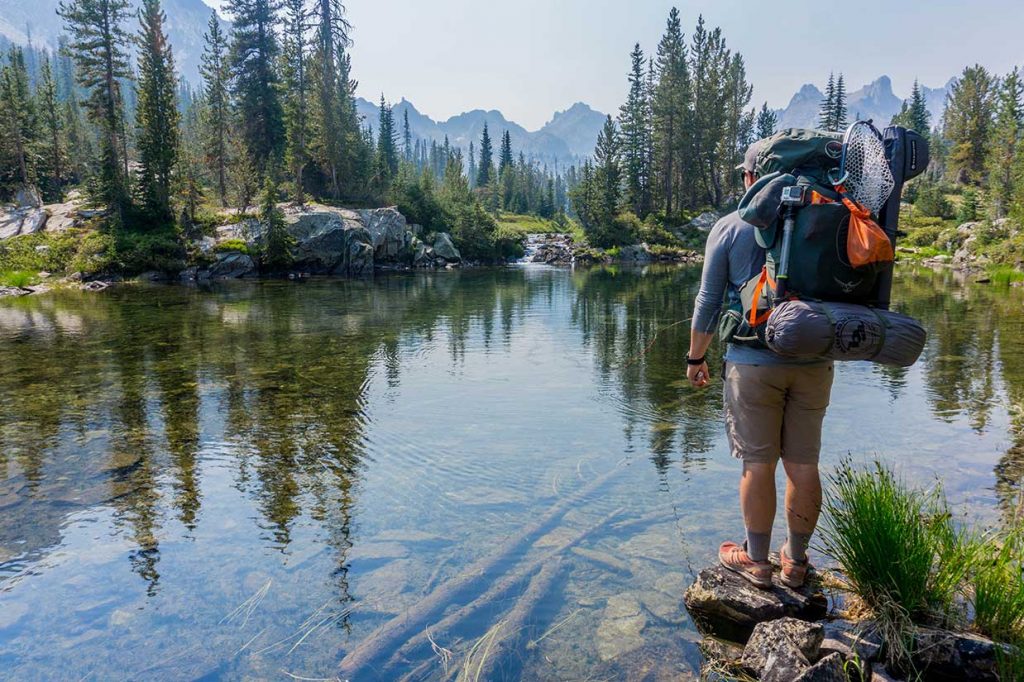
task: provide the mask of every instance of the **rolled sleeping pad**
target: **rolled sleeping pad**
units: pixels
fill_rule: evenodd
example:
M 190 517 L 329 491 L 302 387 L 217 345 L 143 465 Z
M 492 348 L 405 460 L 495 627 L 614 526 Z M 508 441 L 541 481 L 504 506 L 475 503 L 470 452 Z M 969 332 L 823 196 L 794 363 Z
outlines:
M 895 312 L 856 304 L 793 300 L 782 302 L 773 310 L 766 324 L 765 339 L 770 349 L 781 355 L 791 357 L 823 357 L 839 361 L 870 361 L 887 365 L 907 367 L 915 363 L 923 350 L 927 337 L 925 329 L 914 318 Z

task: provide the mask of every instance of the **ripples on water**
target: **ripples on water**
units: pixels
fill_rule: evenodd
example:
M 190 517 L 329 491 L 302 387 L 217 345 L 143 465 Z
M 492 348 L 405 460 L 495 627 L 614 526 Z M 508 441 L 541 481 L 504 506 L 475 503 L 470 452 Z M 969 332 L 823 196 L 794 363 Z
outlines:
M 685 383 L 686 328 L 699 273 L 695 269 L 571 270 L 527 267 L 389 276 L 371 282 L 235 283 L 210 288 L 123 288 L 99 294 L 63 292 L 0 303 L 0 669 L 19 679 L 205 679 L 334 677 L 340 659 L 380 625 L 497 549 L 552 506 L 612 470 L 610 483 L 590 492 L 539 540 L 513 552 L 477 590 L 620 510 L 565 556 L 554 591 L 535 608 L 494 675 L 525 679 L 618 678 L 630 671 L 679 672 L 699 667 L 696 633 L 681 607 L 681 588 L 741 526 L 734 489 L 738 471 L 723 442 L 719 390 L 695 393 Z M 957 284 L 948 273 L 901 271 L 898 307 L 926 322 L 931 337 L 923 361 L 907 371 L 852 364 L 840 367 L 825 429 L 824 462 L 882 456 L 919 484 L 939 479 L 957 508 L 972 519 L 993 524 L 1016 500 L 1024 465 L 1019 406 L 1024 400 L 1024 324 L 1022 291 Z M 431 632 L 438 645 L 453 650 L 452 677 L 469 648 L 512 608 L 523 584 L 450 632 Z M 386 672 L 378 665 L 359 679 L 440 679 L 443 659 L 426 648 Z

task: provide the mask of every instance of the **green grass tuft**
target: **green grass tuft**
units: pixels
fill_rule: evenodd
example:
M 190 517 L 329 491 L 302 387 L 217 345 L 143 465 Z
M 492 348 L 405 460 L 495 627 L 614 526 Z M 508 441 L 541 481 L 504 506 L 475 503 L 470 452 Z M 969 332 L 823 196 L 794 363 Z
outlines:
M 993 284 L 1008 286 L 1012 283 L 1024 281 L 1024 272 L 1012 266 L 1001 265 L 991 267 L 987 273 Z
M 15 270 L 0 273 L 0 285 L 10 287 L 22 288 L 36 284 L 38 279 L 35 273 L 27 271 Z

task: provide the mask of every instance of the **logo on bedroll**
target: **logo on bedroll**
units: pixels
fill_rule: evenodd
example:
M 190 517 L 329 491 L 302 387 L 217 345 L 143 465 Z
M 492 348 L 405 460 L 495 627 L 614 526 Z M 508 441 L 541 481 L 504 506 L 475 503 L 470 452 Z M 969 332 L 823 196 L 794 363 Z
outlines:
M 842 149 L 842 144 L 838 141 L 833 141 L 827 142 L 825 150 L 827 155 L 834 159 L 838 159 L 841 157 Z
M 853 352 L 866 347 L 871 348 L 877 346 L 880 339 L 880 325 L 866 322 L 861 319 L 851 318 L 838 321 L 835 328 L 835 346 L 843 353 Z

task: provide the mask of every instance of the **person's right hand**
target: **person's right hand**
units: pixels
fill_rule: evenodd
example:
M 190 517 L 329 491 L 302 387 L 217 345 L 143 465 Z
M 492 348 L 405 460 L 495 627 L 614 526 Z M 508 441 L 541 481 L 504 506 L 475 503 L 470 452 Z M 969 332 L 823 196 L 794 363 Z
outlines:
M 696 388 L 704 388 L 709 384 L 710 376 L 709 368 L 706 361 L 699 365 L 687 365 L 687 378 L 692 386 Z

